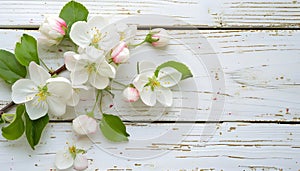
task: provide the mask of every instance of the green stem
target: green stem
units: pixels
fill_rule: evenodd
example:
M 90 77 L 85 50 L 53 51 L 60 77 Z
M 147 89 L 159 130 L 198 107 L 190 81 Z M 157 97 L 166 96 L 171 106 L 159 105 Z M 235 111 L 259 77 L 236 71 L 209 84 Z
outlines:
M 143 40 L 143 41 L 137 44 L 129 44 L 129 46 L 136 47 L 141 45 L 145 43 L 146 41 L 147 40 Z
M 124 87 L 128 87 L 129 86 L 115 80 L 112 81 Z
M 102 103 L 103 96 L 103 92 L 101 90 L 100 103 L 99 101 L 100 105 L 99 108 L 101 113 L 103 114 Z
M 105 91 L 112 96 L 113 99 L 115 95 L 109 90 L 108 89 L 104 89 L 104 91 Z
M 50 69 L 49 68 L 41 58 L 40 61 L 42 64 L 48 71 L 49 72 L 51 73 L 53 71 Z

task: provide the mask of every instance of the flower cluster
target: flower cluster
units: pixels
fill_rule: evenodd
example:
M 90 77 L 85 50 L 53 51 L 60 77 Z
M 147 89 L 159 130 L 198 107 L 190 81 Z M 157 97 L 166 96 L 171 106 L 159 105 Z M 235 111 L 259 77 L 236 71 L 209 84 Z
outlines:
M 49 115 L 59 117 L 65 114 L 67 107 L 75 107 L 81 102 L 81 90 L 89 90 L 97 92 L 94 108 L 90 110 L 85 114 L 77 116 L 72 123 L 73 130 L 79 137 L 95 133 L 100 129 L 105 138 L 111 141 L 128 141 L 128 134 L 125 126 L 119 117 L 111 114 L 107 114 L 102 111 L 102 98 L 104 93 L 112 94 L 113 86 L 112 81 L 116 76 L 117 68 L 121 65 L 126 65 L 130 59 L 131 52 L 136 47 L 148 42 L 154 48 L 162 48 L 167 46 L 170 40 L 168 32 L 162 28 L 157 28 L 149 31 L 142 42 L 134 44 L 137 30 L 137 26 L 118 23 L 111 23 L 101 16 L 88 17 L 88 11 L 83 5 L 71 0 L 61 11 L 59 17 L 48 16 L 39 28 L 40 35 L 37 41 L 34 37 L 24 34 L 20 42 L 16 43 L 15 54 L 0 49 L 0 58 L 5 57 L 13 61 L 6 67 L 12 70 L 7 70 L 8 76 L 0 75 L 2 79 L 11 84 L 12 90 L 12 103 L 0 111 L 1 119 L 10 122 L 8 126 L 2 128 L 3 136 L 10 140 L 15 140 L 22 136 L 26 129 L 26 137 L 32 149 L 38 144 L 43 130 L 49 121 Z M 159 65 L 144 61 L 138 63 L 137 75 L 130 84 L 124 85 L 122 94 L 125 101 L 130 102 L 142 101 L 146 106 L 154 106 L 158 102 L 167 107 L 172 106 L 173 96 L 171 88 L 184 79 L 192 77 L 190 70 L 184 64 L 174 61 L 168 61 Z M 39 56 L 37 46 L 42 44 L 47 47 L 57 46 L 64 40 L 74 42 L 74 51 L 66 51 L 62 57 L 65 61 L 58 70 L 52 71 Z M 57 153 L 55 162 L 57 169 L 67 169 L 73 166 L 77 170 L 85 170 L 88 166 L 88 161 L 84 154 L 87 152 L 75 146 L 70 146 L 65 150 Z M 7 119 L 3 113 L 15 104 L 18 105 L 14 119 Z M 96 104 L 100 104 L 99 109 L 102 115 L 101 119 L 95 118 L 94 113 Z M 69 71 L 66 77 L 59 76 L 62 71 Z M 20 129 L 14 131 L 15 127 Z

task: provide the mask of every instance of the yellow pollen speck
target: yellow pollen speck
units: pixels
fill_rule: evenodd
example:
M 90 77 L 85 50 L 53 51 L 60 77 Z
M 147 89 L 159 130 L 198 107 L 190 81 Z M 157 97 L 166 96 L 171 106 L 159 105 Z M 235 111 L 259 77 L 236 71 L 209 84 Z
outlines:
M 94 33 L 92 40 L 92 44 L 96 44 L 100 41 L 102 36 L 101 32 L 97 29 L 96 28 L 96 33 Z

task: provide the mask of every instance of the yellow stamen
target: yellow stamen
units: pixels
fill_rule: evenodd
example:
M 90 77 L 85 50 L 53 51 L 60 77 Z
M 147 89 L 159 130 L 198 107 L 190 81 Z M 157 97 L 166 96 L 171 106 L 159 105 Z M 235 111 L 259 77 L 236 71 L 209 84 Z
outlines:
M 39 92 L 35 95 L 38 96 L 38 102 L 45 101 L 50 94 L 48 91 L 47 85 L 46 85 L 42 87 L 38 87 Z

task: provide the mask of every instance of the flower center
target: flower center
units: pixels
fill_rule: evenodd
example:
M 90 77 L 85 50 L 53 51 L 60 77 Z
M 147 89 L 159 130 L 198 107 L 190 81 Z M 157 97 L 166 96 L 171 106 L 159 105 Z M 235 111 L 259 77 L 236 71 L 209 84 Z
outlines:
M 38 88 L 39 92 L 35 95 L 38 96 L 38 101 L 40 102 L 41 101 L 45 101 L 48 95 L 49 97 L 50 93 L 48 91 L 47 85 L 46 85 L 42 87 L 38 86 Z
M 92 42 L 90 43 L 94 46 L 97 46 L 98 42 L 100 41 L 102 37 L 102 33 L 96 28 L 92 29 L 96 31 L 95 32 L 93 35 Z
M 92 63 L 85 66 L 85 67 L 87 70 L 90 75 L 91 73 L 96 71 L 96 63 Z
M 73 159 L 75 159 L 76 155 L 76 147 L 74 146 L 70 146 L 69 149 L 69 151 Z
M 150 86 L 152 91 L 154 91 L 155 86 L 156 87 L 160 87 L 160 83 L 154 75 L 153 77 L 149 77 L 148 80 L 149 81 L 146 85 Z
M 71 146 L 70 148 L 69 146 L 69 152 L 72 154 L 76 154 L 76 147 L 75 146 Z

